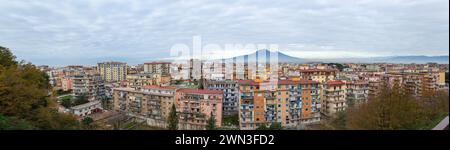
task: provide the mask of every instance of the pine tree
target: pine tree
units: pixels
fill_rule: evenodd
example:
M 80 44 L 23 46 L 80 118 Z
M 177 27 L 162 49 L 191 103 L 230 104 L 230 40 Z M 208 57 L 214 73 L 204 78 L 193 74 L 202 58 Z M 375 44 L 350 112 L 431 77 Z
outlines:
M 178 116 L 176 110 L 175 104 L 173 104 L 169 114 L 168 121 L 168 129 L 171 130 L 177 130 L 178 128 Z
M 215 130 L 216 128 L 216 121 L 214 116 L 212 112 L 210 114 L 209 120 L 208 118 L 206 129 L 209 130 Z

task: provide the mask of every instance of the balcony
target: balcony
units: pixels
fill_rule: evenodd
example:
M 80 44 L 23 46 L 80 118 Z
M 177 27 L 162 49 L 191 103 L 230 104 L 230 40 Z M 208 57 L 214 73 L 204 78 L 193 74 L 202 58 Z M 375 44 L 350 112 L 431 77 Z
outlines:
M 271 94 L 266 94 L 265 97 L 267 99 L 273 100 L 276 99 L 276 96 Z
M 316 104 L 316 108 L 319 109 L 321 108 L 321 104 Z
M 248 118 L 246 119 L 253 118 L 253 114 L 251 113 L 241 113 L 241 117 L 244 118 Z
M 301 92 L 303 90 L 300 88 L 290 88 L 290 91 L 293 92 Z
M 254 99 L 254 96 L 246 96 L 244 95 L 240 97 L 243 99 L 252 100 Z
M 241 110 L 248 110 L 249 111 L 253 109 L 254 107 L 254 105 L 252 105 L 242 104 L 240 107 Z

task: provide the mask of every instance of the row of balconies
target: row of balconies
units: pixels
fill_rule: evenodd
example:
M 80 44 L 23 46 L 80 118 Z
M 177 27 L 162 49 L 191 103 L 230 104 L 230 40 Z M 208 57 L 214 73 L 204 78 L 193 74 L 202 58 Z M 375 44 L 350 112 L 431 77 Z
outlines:
M 249 99 L 253 100 L 254 98 L 254 96 L 248 96 L 242 95 L 241 98 L 244 99 Z

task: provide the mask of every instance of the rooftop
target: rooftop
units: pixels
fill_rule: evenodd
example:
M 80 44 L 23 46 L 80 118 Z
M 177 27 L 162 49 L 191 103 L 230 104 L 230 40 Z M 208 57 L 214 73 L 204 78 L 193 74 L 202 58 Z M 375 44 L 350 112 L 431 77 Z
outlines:
M 161 62 L 146 62 L 143 64 L 172 64 L 169 62 L 165 62 L 159 61 Z
M 311 80 L 302 79 L 300 80 L 277 80 L 273 83 L 276 83 L 278 85 L 282 85 L 299 84 L 317 84 L 318 82 Z M 273 84 L 269 81 L 258 82 L 251 80 L 238 80 L 238 83 L 241 85 L 252 85 L 269 84 Z
M 177 88 L 178 87 L 170 86 L 163 86 L 151 85 L 147 85 L 149 86 L 144 86 L 144 89 L 152 89 L 167 90 L 176 90 Z
M 186 93 L 201 94 L 223 94 L 223 91 L 217 90 L 211 90 L 195 89 L 181 89 L 177 90 L 177 92 Z
M 335 69 L 300 69 L 297 71 L 302 72 L 335 72 L 339 70 Z
M 99 103 L 101 102 L 99 101 L 93 101 L 83 104 L 71 107 L 71 109 L 83 109 L 83 108 L 98 104 Z
M 331 80 L 329 81 L 325 84 L 330 85 L 341 85 L 346 83 L 340 80 Z

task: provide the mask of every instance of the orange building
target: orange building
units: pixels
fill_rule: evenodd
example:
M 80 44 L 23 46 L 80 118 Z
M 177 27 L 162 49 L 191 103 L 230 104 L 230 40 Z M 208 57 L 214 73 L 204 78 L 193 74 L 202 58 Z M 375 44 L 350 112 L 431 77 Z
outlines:
M 212 113 L 216 121 L 216 127 L 220 127 L 222 123 L 222 108 L 223 92 L 218 90 L 211 90 L 189 89 L 179 89 L 176 93 L 176 102 L 177 112 L 179 112 L 179 129 L 196 130 L 204 130 L 208 122 L 207 121 L 210 117 Z
M 243 80 L 238 80 L 239 88 L 239 111 L 240 129 L 255 129 L 262 125 L 262 124 L 269 125 L 273 123 L 280 123 L 283 127 L 294 128 L 298 128 L 305 125 L 311 125 L 320 121 L 320 102 L 318 82 L 310 80 L 300 80 L 296 81 L 290 80 L 280 80 L 273 82 L 265 81 Z

